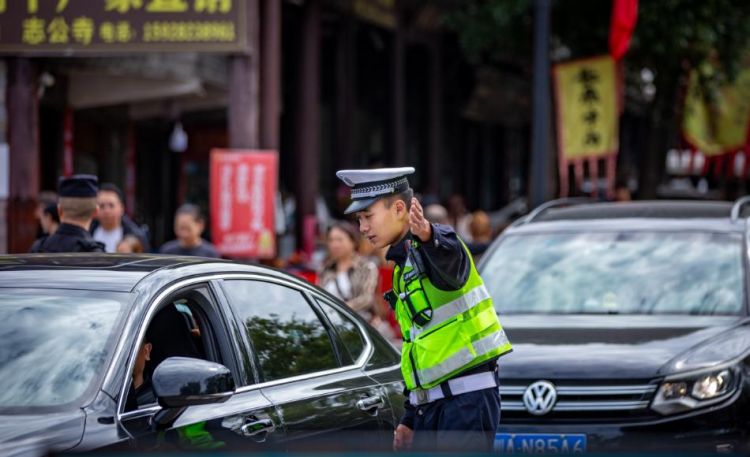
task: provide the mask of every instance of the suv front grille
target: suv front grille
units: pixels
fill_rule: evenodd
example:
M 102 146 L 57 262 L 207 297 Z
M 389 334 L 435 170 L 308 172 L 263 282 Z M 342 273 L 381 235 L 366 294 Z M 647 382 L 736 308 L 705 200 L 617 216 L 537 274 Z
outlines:
M 503 421 L 528 423 L 533 422 L 545 422 L 629 421 L 645 420 L 655 418 L 656 414 L 649 409 L 649 405 L 658 385 L 649 380 L 641 382 L 637 381 L 626 384 L 621 381 L 611 381 L 597 380 L 592 386 L 592 381 L 551 381 L 556 387 L 557 399 L 551 411 L 543 415 L 534 415 L 528 412 L 523 401 L 525 390 L 536 381 L 513 380 L 501 383 L 499 390 L 502 397 L 501 405 Z

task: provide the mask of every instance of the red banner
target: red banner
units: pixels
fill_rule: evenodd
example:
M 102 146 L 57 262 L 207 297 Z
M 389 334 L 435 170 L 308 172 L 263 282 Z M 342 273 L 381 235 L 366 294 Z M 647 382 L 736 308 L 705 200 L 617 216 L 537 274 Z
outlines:
M 242 258 L 273 258 L 276 254 L 275 237 L 274 233 L 275 197 L 277 190 L 278 156 L 275 151 L 256 151 L 215 149 L 211 152 L 210 175 L 210 205 L 212 238 L 220 254 L 227 257 Z
M 619 61 L 627 51 L 634 30 L 637 22 L 638 10 L 638 0 L 613 0 L 609 40 L 610 54 L 615 61 Z

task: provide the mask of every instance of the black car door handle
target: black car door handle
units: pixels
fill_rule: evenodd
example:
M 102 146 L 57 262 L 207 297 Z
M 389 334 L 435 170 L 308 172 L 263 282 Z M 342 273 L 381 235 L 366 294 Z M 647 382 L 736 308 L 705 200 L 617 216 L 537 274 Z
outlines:
M 358 409 L 365 411 L 370 411 L 374 409 L 378 409 L 384 407 L 385 405 L 384 401 L 381 396 L 372 396 L 374 397 L 369 397 L 359 400 L 356 404 Z
M 240 428 L 242 435 L 246 437 L 262 438 L 264 439 L 267 434 L 272 432 L 275 430 L 275 426 L 274 422 L 270 419 L 264 419 L 260 420 L 253 420 L 246 423 Z

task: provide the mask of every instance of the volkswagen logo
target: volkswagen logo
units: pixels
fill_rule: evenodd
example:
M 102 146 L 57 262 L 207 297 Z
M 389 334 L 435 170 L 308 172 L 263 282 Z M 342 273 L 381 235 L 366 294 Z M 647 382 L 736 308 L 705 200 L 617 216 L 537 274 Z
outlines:
M 557 398 L 557 394 L 555 386 L 551 382 L 545 381 L 538 381 L 528 386 L 523 395 L 523 402 L 526 409 L 531 414 L 539 416 L 547 414 L 552 410 Z

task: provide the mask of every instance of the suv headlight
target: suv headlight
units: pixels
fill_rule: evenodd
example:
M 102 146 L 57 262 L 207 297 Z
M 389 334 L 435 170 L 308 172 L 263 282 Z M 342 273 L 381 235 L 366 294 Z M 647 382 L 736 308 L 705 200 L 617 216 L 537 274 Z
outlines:
M 725 370 L 716 374 L 711 374 L 701 377 L 693 383 L 692 396 L 699 400 L 707 400 L 721 396 L 727 393 L 730 387 L 732 379 L 731 373 L 727 370 Z
M 720 402 L 732 394 L 736 389 L 738 373 L 730 368 L 722 370 L 688 376 L 667 378 L 660 386 L 652 403 L 651 408 L 660 414 L 667 415 L 688 411 Z

